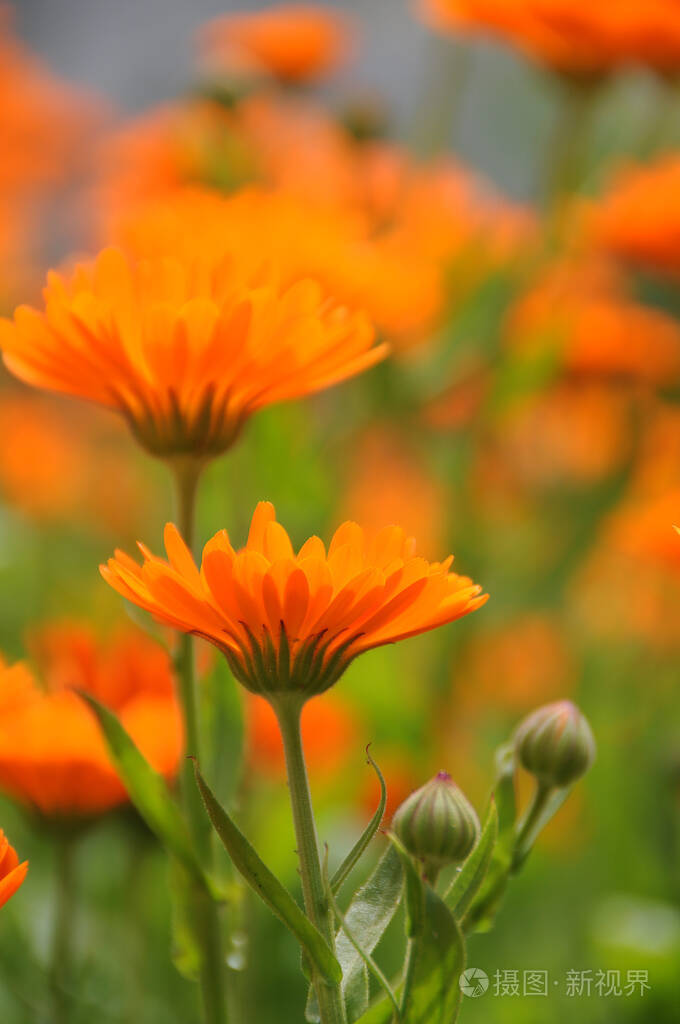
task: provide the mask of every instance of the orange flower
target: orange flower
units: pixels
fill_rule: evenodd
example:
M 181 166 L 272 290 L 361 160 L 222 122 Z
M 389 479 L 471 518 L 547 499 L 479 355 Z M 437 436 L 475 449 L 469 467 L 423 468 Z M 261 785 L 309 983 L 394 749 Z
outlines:
M 345 59 L 349 48 L 351 31 L 347 19 L 327 9 L 311 5 L 291 4 L 257 12 L 231 14 L 219 17 L 207 25 L 203 33 L 205 48 L 209 56 L 228 71 L 238 73 L 268 74 L 286 83 L 301 83 L 316 79 L 334 68 Z
M 25 879 L 29 866 L 27 861 L 20 864 L 17 854 L 7 839 L 2 829 L 0 829 L 0 908 L 4 905 L 17 890 Z
M 675 274 L 680 271 L 680 156 L 668 153 L 649 166 L 631 167 L 620 171 L 602 200 L 592 208 L 590 227 L 594 241 L 613 255 L 635 265 Z
M 424 14 L 436 27 L 457 31 L 480 28 L 499 35 L 542 63 L 565 73 L 588 76 L 602 74 L 630 64 L 644 64 L 663 74 L 675 74 L 680 67 L 680 11 L 675 0 L 617 0 L 616 5 L 594 4 L 581 0 L 420 0 Z
M 309 538 L 296 555 L 286 531 L 276 520 L 274 506 L 263 501 L 255 510 L 246 547 L 237 553 L 224 530 L 214 536 L 204 548 L 200 574 L 176 527 L 169 523 L 164 531 L 168 563 L 141 547 L 145 562 L 141 567 L 122 551 L 101 568 L 104 578 L 127 599 L 151 612 L 158 620 L 183 631 L 204 637 L 224 652 L 235 675 L 252 692 L 267 695 L 288 690 L 305 697 L 325 691 L 338 680 L 350 662 L 361 652 L 436 628 L 479 608 L 487 598 L 470 579 L 449 572 L 452 557 L 441 563 L 429 563 L 415 555 L 415 542 L 396 526 L 370 535 L 353 522 L 344 523 L 335 533 L 327 552 L 319 537 Z
M 187 453 L 203 458 L 223 451 L 234 441 L 247 417 L 262 406 L 318 391 L 361 371 L 384 356 L 384 347 L 372 348 L 373 331 L 365 315 L 348 310 L 325 296 L 318 284 L 305 279 L 283 288 L 273 271 L 243 271 L 229 257 L 217 262 L 161 257 L 138 261 L 115 249 L 106 249 L 90 264 L 79 264 L 71 275 L 50 274 L 45 292 L 45 312 L 20 306 L 13 321 L 0 321 L 0 342 L 8 369 L 29 384 L 90 399 L 123 414 L 141 444 L 153 453 L 170 457 Z
M 122 426 L 102 416 L 101 423 L 85 417 L 82 410 L 41 395 L 4 389 L 0 402 L 0 436 L 4 437 L 0 450 L 0 489 L 4 500 L 24 515 L 40 521 L 84 524 L 96 531 L 135 533 L 150 505 L 149 481 L 124 450 L 124 432 Z
M 672 317 L 658 310 L 640 304 L 629 295 L 625 281 L 615 267 L 605 261 L 570 258 L 548 268 L 533 288 L 515 306 L 509 319 L 509 339 L 519 352 L 542 347 L 554 352 L 556 365 L 574 374 L 637 378 L 658 385 L 677 379 L 680 374 L 680 327 Z
M 126 791 L 111 763 L 95 717 L 74 691 L 77 687 L 93 694 L 114 710 L 151 764 L 168 779 L 175 775 L 183 747 L 181 718 L 173 693 L 173 680 L 168 658 L 162 650 L 144 636 L 127 630 L 102 646 L 86 627 L 53 627 L 36 635 L 34 643 L 41 674 L 40 683 L 24 663 L 0 667 L 0 788 L 9 795 L 49 816 L 80 816 L 100 813 L 126 801 Z

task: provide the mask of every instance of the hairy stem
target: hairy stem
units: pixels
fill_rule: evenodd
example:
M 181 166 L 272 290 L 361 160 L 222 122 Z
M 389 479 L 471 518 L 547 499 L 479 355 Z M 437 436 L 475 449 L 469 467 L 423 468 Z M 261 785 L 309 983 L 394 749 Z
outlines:
M 313 811 L 307 771 L 302 745 L 300 725 L 301 706 L 297 700 L 280 700 L 275 707 L 284 745 L 289 790 L 299 858 L 304 902 L 306 912 L 333 950 L 335 943 L 333 916 L 324 889 L 316 827 Z M 315 976 L 313 980 L 322 1024 L 345 1024 L 345 1014 L 340 985 L 330 985 Z
M 218 908 L 204 887 L 196 885 L 191 893 L 190 908 L 195 937 L 200 946 L 201 956 L 200 978 L 205 1024 L 226 1024 L 227 1017 L 225 993 L 225 966 Z M 195 672 L 194 640 L 190 635 L 182 634 L 176 661 L 179 695 L 183 718 L 187 753 L 201 762 L 202 746 Z M 195 521 L 197 492 L 202 466 L 199 461 L 188 457 L 173 463 L 178 528 L 188 547 L 193 550 L 195 540 Z M 205 866 L 210 867 L 212 859 L 212 835 L 209 820 L 205 814 L 195 782 L 191 762 L 185 757 L 181 772 L 181 790 L 183 806 L 196 848 Z

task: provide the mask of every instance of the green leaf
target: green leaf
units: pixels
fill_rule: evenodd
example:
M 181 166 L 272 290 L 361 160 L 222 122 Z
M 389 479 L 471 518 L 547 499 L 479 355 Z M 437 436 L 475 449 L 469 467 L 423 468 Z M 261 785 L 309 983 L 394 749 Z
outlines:
M 363 950 L 368 954 L 372 954 L 393 918 L 401 900 L 403 881 L 403 874 L 399 856 L 391 845 L 383 855 L 366 883 L 358 889 L 344 916 L 344 921 Z M 347 1012 L 348 1024 L 352 1024 L 368 1007 L 368 986 L 364 960 L 344 930 L 339 931 L 336 941 L 336 954 L 343 971 L 342 989 Z
M 392 1024 L 395 1020 L 395 1015 L 393 1007 L 391 1003 L 386 997 L 383 997 L 373 1003 L 369 1009 L 360 1017 L 356 1024 Z
M 457 1016 L 461 995 L 458 983 L 465 961 L 465 948 L 462 933 L 452 914 L 433 889 L 421 878 L 411 857 L 394 836 L 390 836 L 402 860 L 405 871 L 407 917 L 407 931 L 410 941 L 407 969 L 401 1011 L 401 1024 L 453 1024 Z
M 198 767 L 194 762 L 194 769 L 197 783 L 211 821 L 237 870 L 270 909 L 286 926 L 296 938 L 316 970 L 323 979 L 332 984 L 338 984 L 342 979 L 341 967 L 322 935 L 301 909 L 288 891 L 264 863 L 252 846 L 219 803 L 203 778 Z
M 118 719 L 111 711 L 90 695 L 82 691 L 77 692 L 95 713 L 106 742 L 110 756 L 127 790 L 132 802 L 142 817 L 161 842 L 188 870 L 193 876 L 206 881 L 189 837 L 185 822 L 164 781 L 148 763 Z
M 412 939 L 402 1005 L 401 1024 L 452 1024 L 456 1020 L 461 998 L 461 993 L 458 982 L 465 963 L 465 947 L 461 932 L 452 914 L 431 887 L 421 881 L 424 906 L 424 929 Z
M 171 909 L 172 961 L 181 975 L 191 981 L 197 981 L 200 973 L 201 959 L 201 951 L 197 941 L 189 910 L 192 896 L 190 879 L 185 870 L 174 858 L 169 863 L 171 874 L 170 897 Z
M 341 887 L 375 835 L 381 823 L 385 810 L 387 795 L 386 785 L 381 771 L 371 756 L 367 746 L 366 750 L 367 762 L 376 772 L 381 790 L 380 800 L 376 811 L 368 825 L 351 851 L 334 874 L 330 883 L 332 894 L 337 894 Z
M 324 865 L 324 883 L 329 903 L 341 928 L 341 934 L 345 935 L 364 963 L 366 970 L 371 972 L 386 994 L 394 1009 L 397 1019 L 399 1016 L 399 1007 L 389 982 L 383 972 L 367 950 L 365 950 L 349 925 L 346 918 L 338 906 L 327 875 L 327 856 Z
M 479 840 L 455 877 L 445 895 L 444 900 L 450 911 L 459 922 L 463 919 L 467 910 L 482 884 L 490 866 L 498 834 L 498 814 L 495 801 L 492 797 Z
M 406 933 L 409 938 L 421 933 L 424 927 L 425 903 L 425 890 L 422 879 L 411 856 L 396 836 L 391 832 L 388 836 L 401 861 L 404 873 L 405 887 Z

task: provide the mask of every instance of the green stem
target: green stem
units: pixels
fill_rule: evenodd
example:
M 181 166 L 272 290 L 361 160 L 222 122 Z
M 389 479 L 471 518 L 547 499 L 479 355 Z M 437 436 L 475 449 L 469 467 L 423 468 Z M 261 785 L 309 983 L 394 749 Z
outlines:
M 191 913 L 196 939 L 201 945 L 200 983 L 206 1024 L 225 1024 L 227 1018 L 225 994 L 225 960 L 223 952 L 218 907 L 204 886 L 195 885 L 191 894 Z M 182 634 L 176 661 L 179 695 L 185 731 L 187 754 L 195 757 L 200 765 L 202 749 L 200 733 L 199 710 L 195 673 L 194 641 L 192 635 Z M 203 467 L 200 461 L 189 457 L 175 461 L 172 465 L 175 487 L 178 528 L 189 549 L 193 549 L 195 541 L 195 517 L 198 484 Z M 210 868 L 212 859 L 212 835 L 209 820 L 205 812 L 195 783 L 192 763 L 185 757 L 180 777 L 182 800 L 190 830 L 200 857 L 206 867 Z
M 307 771 L 302 744 L 300 724 L 302 705 L 296 698 L 279 700 L 274 706 L 283 739 L 290 796 L 299 859 L 305 911 L 327 941 L 331 949 L 335 949 L 335 938 L 332 911 L 325 894 L 315 821 L 313 811 Z M 315 976 L 313 980 L 322 1024 L 345 1024 L 346 1019 L 340 985 L 330 985 Z
M 72 954 L 73 927 L 75 895 L 75 837 L 66 833 L 56 836 L 56 891 L 55 912 L 52 939 L 52 953 L 49 980 L 52 1006 L 53 1024 L 68 1024 L 70 1017 L 70 1005 L 69 988 Z
M 510 873 L 516 872 L 523 864 L 530 851 L 535 827 L 544 812 L 547 802 L 554 791 L 553 787 L 539 780 L 536 787 L 532 800 L 522 821 L 518 828 L 515 840 L 514 849 Z
M 597 81 L 566 79 L 564 83 L 564 92 L 549 155 L 547 188 L 549 204 L 554 218 L 559 221 L 566 203 L 582 183 L 590 137 L 591 117 L 599 90 Z

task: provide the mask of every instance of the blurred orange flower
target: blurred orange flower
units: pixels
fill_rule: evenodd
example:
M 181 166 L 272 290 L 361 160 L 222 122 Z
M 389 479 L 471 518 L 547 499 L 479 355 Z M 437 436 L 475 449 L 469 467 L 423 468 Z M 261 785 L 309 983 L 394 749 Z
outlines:
M 227 14 L 212 21 L 202 31 L 202 41 L 208 57 L 218 66 L 230 73 L 243 74 L 268 74 L 284 83 L 300 83 L 312 81 L 332 70 L 346 58 L 352 35 L 348 20 L 338 13 L 317 5 L 289 4 L 255 12 Z
M 592 205 L 589 224 L 591 235 L 595 243 L 613 255 L 634 265 L 675 274 L 680 273 L 680 156 L 670 152 L 648 166 L 629 167 L 620 171 L 600 201 Z
M 642 305 L 630 297 L 625 280 L 617 270 L 605 261 L 571 258 L 548 268 L 529 292 L 516 303 L 508 319 L 508 338 L 519 352 L 544 350 L 554 352 L 556 366 L 576 375 L 615 377 L 630 377 L 656 384 L 666 384 L 680 378 L 680 326 L 670 315 Z
M 558 620 L 540 612 L 530 612 L 474 639 L 465 656 L 463 664 L 456 674 L 465 678 L 465 684 L 455 691 L 455 704 L 458 709 L 487 712 L 490 706 L 518 713 L 565 695 L 573 689 L 574 667 L 567 640 Z
M 308 703 L 303 710 L 301 723 L 303 744 L 308 765 L 316 778 L 321 780 L 333 778 L 351 756 L 360 757 L 362 749 L 356 712 L 335 693 L 329 693 L 321 700 Z M 284 778 L 286 770 L 283 743 L 274 711 L 266 701 L 253 695 L 247 703 L 247 741 L 249 762 L 258 772 Z
M 399 522 L 409 534 L 417 537 L 420 549 L 427 558 L 439 548 L 445 532 L 446 502 L 445 490 L 434 474 L 429 473 L 417 451 L 409 447 L 407 439 L 394 430 L 378 426 L 365 433 L 356 445 L 350 461 L 346 490 L 342 503 L 343 514 L 363 524 L 365 528 L 377 529 L 390 522 Z M 380 486 L 375 486 L 379 478 Z
M 219 262 L 160 256 L 154 260 L 136 260 L 115 249 L 106 249 L 90 264 L 81 264 L 68 276 L 50 272 L 45 293 L 45 312 L 19 306 L 12 321 L 0 321 L 0 343 L 8 369 L 29 384 L 89 399 L 122 413 L 140 443 L 154 454 L 170 457 L 185 454 L 206 457 L 224 451 L 237 436 L 245 420 L 258 408 L 326 388 L 371 366 L 385 354 L 385 347 L 372 347 L 373 331 L 367 318 L 332 301 L 312 280 L 299 280 L 287 287 L 280 284 L 274 270 L 244 268 L 227 256 Z
M 0 491 L 5 501 L 29 518 L 50 523 L 84 524 L 98 532 L 104 529 L 128 533 L 142 522 L 150 504 L 148 482 L 131 462 L 123 448 L 124 433 L 113 424 L 95 422 L 91 416 L 86 422 L 80 411 L 45 397 L 5 389 L 0 400 L 0 433 L 4 442 L 0 448 Z
M 455 31 L 485 30 L 506 39 L 533 58 L 550 67 L 569 74 L 590 76 L 610 72 L 626 65 L 637 64 L 648 66 L 663 74 L 674 75 L 680 67 L 680 10 L 674 0 L 617 0 L 616 6 L 591 4 L 583 0 L 420 0 L 425 17 L 437 27 Z
M 141 548 L 145 563 L 141 567 L 122 551 L 101 568 L 104 578 L 125 597 L 176 629 L 204 637 L 224 652 L 235 675 L 251 692 L 263 694 L 289 690 L 304 697 L 325 691 L 338 680 L 350 662 L 361 652 L 436 628 L 479 608 L 487 599 L 470 579 L 449 572 L 452 557 L 441 563 L 429 563 L 415 555 L 415 541 L 397 527 L 388 527 L 372 535 L 349 521 L 336 530 L 327 553 L 322 540 L 312 536 L 296 554 L 287 533 L 276 520 L 273 505 L 262 502 L 255 510 L 246 547 L 237 553 L 224 530 L 214 536 L 204 548 L 200 574 L 176 527 L 168 523 L 164 534 L 169 563 Z
M 38 631 L 32 639 L 40 675 L 40 683 L 25 663 L 0 667 L 0 787 L 7 794 L 47 815 L 72 816 L 98 814 L 124 802 L 128 796 L 110 761 L 96 719 L 73 689 L 81 689 L 91 693 L 116 712 L 123 724 L 154 768 L 169 779 L 175 776 L 183 746 L 181 718 L 173 693 L 173 680 L 169 660 L 165 652 L 145 636 L 132 631 L 123 631 L 105 644 L 98 643 L 88 627 L 73 625 Z
M 20 864 L 18 856 L 6 837 L 2 829 L 0 829 L 0 908 L 4 905 L 17 890 L 25 879 L 29 866 L 27 861 Z
M 523 481 L 531 486 L 555 486 L 570 481 L 592 483 L 615 471 L 630 453 L 632 444 L 630 405 L 626 395 L 597 381 L 561 381 L 519 403 L 514 404 L 501 419 L 499 435 L 502 456 L 505 461 Z

